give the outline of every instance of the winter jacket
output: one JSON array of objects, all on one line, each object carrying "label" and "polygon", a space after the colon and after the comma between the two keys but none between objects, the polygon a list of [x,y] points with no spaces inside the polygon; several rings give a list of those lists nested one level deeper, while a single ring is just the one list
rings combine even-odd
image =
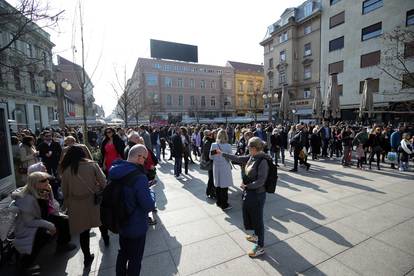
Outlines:
[{"label": "winter jacket", "polygon": [[391,148],[395,149],[396,150],[400,145],[401,139],[402,141],[402,136],[400,131],[396,131],[392,133],[390,138]]},{"label": "winter jacket", "polygon": [[139,165],[123,160],[116,160],[113,164],[109,172],[109,179],[114,180],[119,179],[136,170],[141,170],[143,173],[138,175],[131,179],[131,183],[127,183],[123,187],[123,197],[126,208],[131,214],[126,224],[121,227],[119,234],[126,238],[136,238],[146,234],[148,227],[148,213],[155,209],[155,203],[151,196],[147,177],[144,173],[144,169]]}]

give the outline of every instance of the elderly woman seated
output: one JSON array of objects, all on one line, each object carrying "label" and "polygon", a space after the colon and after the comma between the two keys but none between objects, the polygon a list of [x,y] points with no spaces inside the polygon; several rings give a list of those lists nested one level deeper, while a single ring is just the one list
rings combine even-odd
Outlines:
[{"label": "elderly woman seated", "polygon": [[14,245],[18,252],[22,255],[20,268],[24,270],[28,269],[33,263],[42,246],[53,236],[57,233],[57,244],[56,251],[58,252],[74,250],[76,246],[70,242],[69,226],[67,216],[59,213],[59,204],[54,199],[49,181],[50,175],[44,172],[37,171],[30,174],[27,179],[27,184],[12,193],[12,197],[15,206],[20,210],[16,221]]}]

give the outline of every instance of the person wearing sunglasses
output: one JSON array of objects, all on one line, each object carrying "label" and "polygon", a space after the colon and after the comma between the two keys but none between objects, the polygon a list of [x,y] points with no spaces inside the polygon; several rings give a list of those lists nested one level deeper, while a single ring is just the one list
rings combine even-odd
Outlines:
[{"label": "person wearing sunglasses", "polygon": [[104,132],[105,137],[102,143],[100,148],[101,152],[101,166],[107,174],[111,166],[114,161],[120,159],[124,159],[124,154],[125,144],[123,140],[118,136],[113,128],[107,127]]},{"label": "person wearing sunglasses", "polygon": [[33,268],[33,263],[44,244],[49,241],[51,237],[57,233],[57,243],[56,252],[69,251],[75,249],[76,245],[70,243],[70,235],[67,217],[59,212],[59,205],[53,198],[51,187],[49,183],[50,175],[44,172],[37,171],[30,174],[27,179],[27,184],[12,193],[13,204],[20,210],[16,220],[14,245],[16,249],[21,255],[19,262],[19,267],[23,273],[33,269],[39,269],[38,267]]}]

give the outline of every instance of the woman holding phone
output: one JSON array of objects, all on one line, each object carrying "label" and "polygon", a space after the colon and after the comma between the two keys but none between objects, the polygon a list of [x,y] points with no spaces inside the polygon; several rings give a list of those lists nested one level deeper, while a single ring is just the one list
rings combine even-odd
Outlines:
[{"label": "woman holding phone", "polygon": [[216,192],[217,206],[225,210],[229,210],[233,207],[228,204],[228,187],[233,185],[232,175],[231,170],[231,164],[220,154],[221,152],[225,153],[232,154],[232,149],[230,144],[228,144],[228,138],[227,134],[225,130],[220,130],[217,135],[216,142],[211,145],[209,158],[213,161],[213,167],[214,185],[216,188]]}]

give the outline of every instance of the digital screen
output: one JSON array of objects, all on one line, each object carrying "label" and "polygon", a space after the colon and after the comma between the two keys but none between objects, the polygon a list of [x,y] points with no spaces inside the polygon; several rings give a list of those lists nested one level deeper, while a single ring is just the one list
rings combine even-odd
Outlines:
[{"label": "digital screen", "polygon": [[163,59],[176,60],[190,62],[198,62],[198,47],[193,45],[183,44],[177,43],[158,40],[151,39],[150,41],[151,57],[154,58]]}]

